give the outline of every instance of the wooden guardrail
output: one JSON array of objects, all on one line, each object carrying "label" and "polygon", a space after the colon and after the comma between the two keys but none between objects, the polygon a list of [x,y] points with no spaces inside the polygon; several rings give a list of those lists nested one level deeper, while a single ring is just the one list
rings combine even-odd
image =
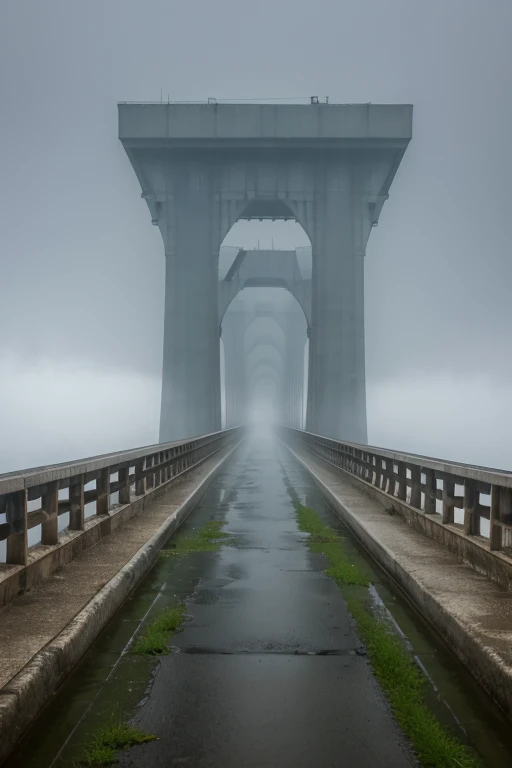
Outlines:
[{"label": "wooden guardrail", "polygon": [[[290,428],[283,428],[282,435],[286,442],[302,444],[321,458],[369,484],[399,503],[403,503],[427,516],[439,515],[439,521],[446,525],[458,527],[464,535],[485,538],[489,550],[495,552],[512,549],[512,473],[488,468],[449,462],[433,458],[340,441]],[[455,509],[462,509],[462,522],[455,522]],[[488,532],[486,526],[482,520],[488,521]]]},{"label": "wooden guardrail", "polygon": [[86,526],[86,507],[94,502],[95,508],[91,514],[100,517],[108,516],[112,508],[112,494],[119,493],[119,505],[129,504],[197,464],[220,449],[240,438],[240,427],[178,442],[154,445],[134,450],[108,454],[87,459],[0,475],[0,541],[6,541],[6,564],[27,566],[29,559],[28,531],[41,525],[41,538],[33,546],[59,544],[59,516],[69,512],[69,524],[65,531],[84,531]]}]

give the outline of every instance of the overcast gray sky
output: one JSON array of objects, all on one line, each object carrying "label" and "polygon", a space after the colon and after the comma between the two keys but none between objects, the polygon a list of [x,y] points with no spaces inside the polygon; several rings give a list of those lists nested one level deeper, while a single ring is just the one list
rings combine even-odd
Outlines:
[{"label": "overcast gray sky", "polygon": [[153,228],[137,180],[117,138],[117,100],[178,100],[323,96],[339,102],[405,102],[414,104],[414,134],[368,247],[366,266],[366,318],[370,441],[472,461],[512,466],[511,378],[512,280],[508,225],[511,198],[512,156],[510,148],[512,58],[509,51],[512,17],[511,0],[289,0],[173,2],[162,0],[0,0],[1,185],[0,190],[0,470],[153,440],[156,436],[162,337],[164,256],[159,231]]}]

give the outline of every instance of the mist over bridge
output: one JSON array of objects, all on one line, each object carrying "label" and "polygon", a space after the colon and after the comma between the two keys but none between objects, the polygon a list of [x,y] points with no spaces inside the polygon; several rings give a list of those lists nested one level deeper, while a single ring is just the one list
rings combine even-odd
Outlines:
[{"label": "mist over bridge", "polygon": [[[512,711],[512,600],[512,475],[366,445],[363,254],[411,134],[410,106],[337,105],[312,103],[308,106],[119,104],[121,139],[139,179],[144,197],[165,244],[166,296],[160,443],[0,477],[0,556],[1,639],[5,662],[0,681],[0,755],[4,757],[70,673],[71,677],[9,757],[8,768],[83,765],[82,744],[112,715],[137,726],[148,743],[120,755],[120,765],[153,767],[171,762],[213,766],[335,766],[416,766],[421,742],[396,711],[365,627],[379,625],[398,655],[396,685],[400,666],[429,681],[450,715],[439,724],[443,745],[469,766],[473,747],[495,766],[506,765],[504,742],[494,739],[498,717],[491,705],[475,728],[468,690],[473,690],[459,669],[447,685],[444,673],[451,659],[442,643],[424,640],[421,619],[407,624],[398,586],[508,716]],[[300,223],[311,242],[311,268],[305,270],[297,250],[238,249],[224,275],[219,271],[219,251],[229,230],[240,219],[292,219]],[[244,427],[255,403],[265,399],[274,408],[275,434],[251,435]],[[429,706],[404,686],[428,727],[433,723]],[[284,295],[246,300],[250,290],[283,289]],[[148,688],[149,662],[138,654],[160,659]],[[164,623],[178,610],[182,624]]]}]

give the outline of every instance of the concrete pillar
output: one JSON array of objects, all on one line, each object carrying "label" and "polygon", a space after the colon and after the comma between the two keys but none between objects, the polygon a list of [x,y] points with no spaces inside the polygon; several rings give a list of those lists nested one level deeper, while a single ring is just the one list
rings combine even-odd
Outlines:
[{"label": "concrete pillar", "polygon": [[222,327],[222,336],[224,344],[225,370],[226,418],[226,427],[231,427],[245,423],[246,417],[246,408],[247,396],[244,351],[244,339],[247,321],[244,312],[228,311],[223,318]]},{"label": "concrete pillar", "polygon": [[286,312],[284,319],[286,334],[285,363],[284,372],[284,416],[286,426],[301,428],[304,391],[304,349],[306,338],[306,323],[302,314],[298,312]]},{"label": "concrete pillar", "polygon": [[364,326],[364,253],[367,222],[362,220],[364,211],[355,168],[348,163],[323,168],[323,181],[319,184],[316,216],[313,233],[312,320],[310,335],[307,429],[316,433],[366,444],[367,432],[365,391]]},{"label": "concrete pillar", "polygon": [[165,442],[217,431],[220,427],[220,349],[217,301],[218,236],[214,235],[214,207],[210,177],[187,164],[173,167],[168,181],[173,193],[167,197],[158,221],[166,247],[166,285],[160,441]]}]

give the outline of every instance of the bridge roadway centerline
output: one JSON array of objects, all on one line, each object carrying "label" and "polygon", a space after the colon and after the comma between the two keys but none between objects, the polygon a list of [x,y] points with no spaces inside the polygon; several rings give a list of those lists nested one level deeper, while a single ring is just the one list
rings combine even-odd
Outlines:
[{"label": "bridge roadway centerline", "polygon": [[221,489],[227,492],[226,530],[237,538],[234,546],[225,546],[216,557],[208,558],[196,590],[186,604],[190,620],[172,642],[181,651],[161,658],[149,695],[133,721],[140,729],[156,734],[159,740],[120,754],[120,766],[148,768],[181,764],[229,768],[243,766],[391,766],[396,767],[417,765],[372,674],[343,599],[336,585],[322,572],[323,562],[310,554],[304,535],[298,530],[294,505],[287,489],[285,471],[300,497],[312,485],[295,461],[273,443],[251,443],[243,447],[206,493],[196,512],[213,504]]}]

